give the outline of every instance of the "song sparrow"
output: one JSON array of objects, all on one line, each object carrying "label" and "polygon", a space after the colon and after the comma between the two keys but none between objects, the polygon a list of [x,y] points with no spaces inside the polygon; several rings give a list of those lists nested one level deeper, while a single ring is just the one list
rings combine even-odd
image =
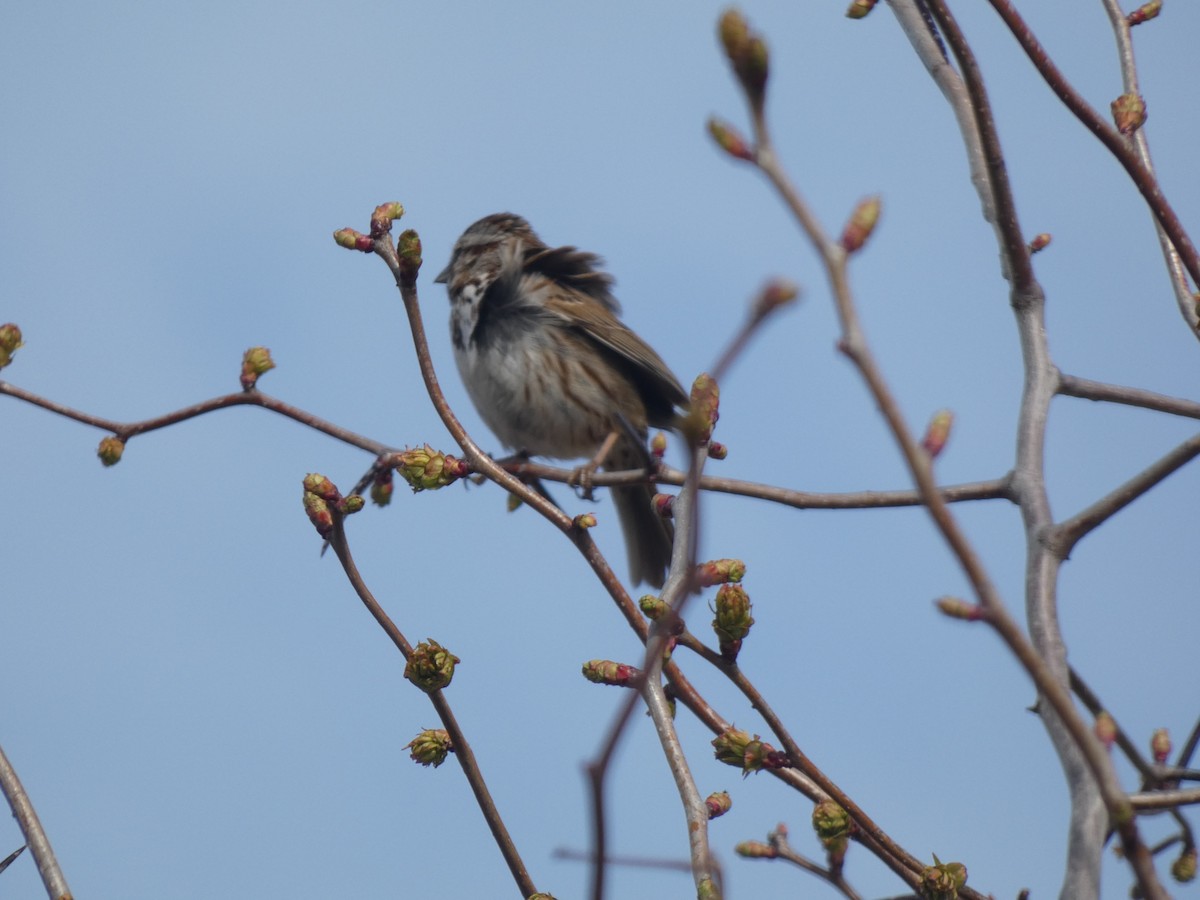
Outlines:
[{"label": "song sparrow", "polygon": [[[522,217],[500,212],[472,224],[455,243],[450,263],[435,281],[446,284],[451,306],[451,336],[458,368],[472,401],[485,423],[507,447],[534,455],[565,459],[587,457],[613,470],[644,467],[647,462],[646,440],[648,426],[671,428],[688,396],[658,354],[618,319],[619,306],[611,291],[613,278],[599,269],[600,258],[572,247],[549,248]],[[632,580],[661,587],[671,554],[672,528],[652,510],[650,484],[613,488],[612,495],[625,538]]]}]

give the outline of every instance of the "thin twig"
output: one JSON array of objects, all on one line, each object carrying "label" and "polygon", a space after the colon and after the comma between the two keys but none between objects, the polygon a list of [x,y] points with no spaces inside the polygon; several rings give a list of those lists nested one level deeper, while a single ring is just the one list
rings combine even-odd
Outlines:
[{"label": "thin twig", "polygon": [[[1200,285],[1200,256],[1174,210],[1166,199],[1154,174],[1145,166],[1130,142],[1096,112],[1072,86],[1055,64],[1009,0],[989,0],[1030,60],[1053,91],[1074,115],[1097,137],[1119,162],[1147,203],[1157,223],[1167,235],[1192,279],[1193,284]],[[1195,313],[1193,309],[1188,322],[1195,328]]]},{"label": "thin twig", "polygon": [[1181,747],[1177,757],[1175,765],[1180,768],[1185,768],[1190,766],[1193,755],[1200,744],[1200,719],[1198,719],[1191,731],[1188,738]]},{"label": "thin twig", "polygon": [[840,892],[848,900],[860,900],[860,895],[849,885],[841,871],[831,871],[797,852],[789,843],[786,831],[782,825],[768,835],[768,842],[779,858],[783,859],[825,881]]},{"label": "thin twig", "polygon": [[[687,819],[692,872],[700,896],[717,898],[721,895],[716,867],[707,842],[707,808],[695,785],[676,733],[660,677],[668,633],[655,627],[648,636],[639,635],[646,645],[642,669],[645,674],[641,695],[646,703],[681,796]],[[692,449],[688,476],[675,502],[676,529],[671,562],[661,596],[673,610],[680,611],[691,592],[698,524],[697,499],[699,478],[706,455],[703,446]],[[607,844],[604,787],[613,756],[631,718],[638,696],[632,693],[620,706],[607,732],[599,754],[587,767],[593,816],[593,842],[592,898],[598,900],[603,897],[606,874],[604,868]],[[672,665],[668,669],[674,687],[681,681],[681,675]]]},{"label": "thin twig", "polygon": [[[1170,281],[1181,315],[1195,334],[1200,327],[1195,300],[1189,288],[1186,272],[1179,254],[1172,243],[1170,237],[1156,219],[1154,223]],[[1140,95],[1131,30],[1127,17],[1118,0],[1101,0],[1108,15],[1117,45],[1124,93]],[[1147,172],[1155,176],[1145,128],[1138,128],[1132,136],[1132,147]]]},{"label": "thin twig", "polygon": [[27,849],[27,845],[23,845],[0,861],[0,873],[2,873]]},{"label": "thin twig", "polygon": [[1137,811],[1172,809],[1185,805],[1200,804],[1200,787],[1194,789],[1140,793],[1130,795],[1130,802]]},{"label": "thin twig", "polygon": [[[465,734],[457,722],[443,690],[435,690],[428,693],[431,702],[450,739],[455,755],[474,794],[481,811],[523,897],[528,897],[538,892],[507,829],[484,780],[481,769]],[[399,650],[407,662],[413,651],[412,647],[398,627],[378,602],[363,579],[353,559],[345,533],[343,516],[335,512],[333,519],[334,527],[329,540],[354,590],[373,617]]]},{"label": "thin twig", "polygon": [[89,414],[50,400],[6,382],[0,380],[0,395],[12,396],[72,420],[113,433],[117,438],[125,442],[135,436],[164,428],[195,417],[219,410],[240,406],[255,406],[270,410],[347,443],[377,455],[389,451],[388,446],[343,428],[314,415],[254,389],[211,398],[166,414],[137,422],[125,423]]},{"label": "thin twig", "polygon": [[1185,417],[1200,419],[1200,403],[1127,386],[1109,384],[1060,373],[1057,392],[1063,395],[1095,401],[1103,401],[1149,409]]},{"label": "thin twig", "polygon": [[1200,434],[1183,442],[1154,463],[1087,508],[1047,531],[1044,538],[1045,545],[1061,559],[1066,559],[1079,540],[1200,454]]},{"label": "thin twig", "polygon": [[[699,483],[701,490],[750,497],[800,509],[829,510],[909,507],[922,505],[921,497],[916,490],[873,490],[842,492],[816,492],[795,490],[757,482],[703,474]],[[937,487],[945,502],[953,503],[980,500],[1011,499],[1010,475],[1001,478]],[[519,477],[528,476],[551,482],[572,483],[574,470],[523,460],[499,463],[503,468]],[[615,470],[594,473],[592,484],[596,486],[612,486],[646,483],[647,476],[644,470]],[[654,474],[652,481],[681,487],[686,477],[686,472],[662,465]]]},{"label": "thin twig", "polygon": [[[1142,755],[1113,715],[1112,719],[1115,730],[1115,742],[1125,755],[1127,759],[1138,771],[1146,782],[1155,780],[1154,767]],[[1070,670],[1070,685],[1072,690],[1094,717],[1107,710],[1098,697],[1072,666]]]},{"label": "thin twig", "polygon": [[679,646],[692,650],[725,675],[749,701],[781,744],[794,769],[806,776],[820,791],[823,796],[831,798],[841,806],[859,827],[854,838],[867,844],[883,862],[912,887],[919,886],[919,874],[924,865],[893,840],[862,808],[805,754],[763,695],[735,663],[730,662],[710,648],[688,631],[676,638]]},{"label": "thin twig", "polygon": [[[689,860],[672,860],[617,854],[613,854],[602,860],[605,866],[615,866],[664,870],[686,873],[691,872],[691,864]],[[564,848],[557,848],[551,852],[552,858],[570,861],[583,862],[592,862],[596,859],[592,853]]]},{"label": "thin twig", "polygon": [[34,808],[15,770],[0,747],[0,789],[7,801],[35,861],[44,886],[51,900],[70,900],[71,894],[64,875],[57,861],[51,845]]},{"label": "thin twig", "polygon": [[[1103,838],[1103,825],[1095,814],[1097,789],[1108,819],[1120,835],[1126,857],[1145,895],[1157,899],[1166,897],[1141,839],[1129,803],[1105,752],[1075,708],[1068,693],[1065,649],[1054,609],[1058,559],[1032,538],[1027,543],[1026,596],[1029,639],[1008,613],[989,584],[972,581],[986,618],[1031,676],[1047,704],[1042,717],[1064,767],[1072,797],[1066,891],[1086,894],[1098,891],[1099,852]],[[1045,336],[1044,296],[1029,267],[1028,248],[1015,242],[1021,233],[987,94],[971,48],[943,0],[924,0],[955,58],[971,99],[987,168],[990,195],[1000,215],[1001,253],[1009,259],[1013,309],[1017,317],[1026,377],[1018,423],[1018,455],[1013,484],[1028,535],[1039,535],[1051,521],[1044,466],[1045,431],[1050,401],[1057,384],[1057,371],[1051,364]],[[936,521],[950,523],[949,509],[931,494],[929,508]],[[956,543],[945,530],[948,542],[958,556]],[[920,465],[913,472],[921,482]]]}]

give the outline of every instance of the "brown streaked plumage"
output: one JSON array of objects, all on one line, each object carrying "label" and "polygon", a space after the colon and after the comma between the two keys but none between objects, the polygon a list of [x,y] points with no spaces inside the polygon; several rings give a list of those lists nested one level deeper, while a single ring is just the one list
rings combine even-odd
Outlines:
[{"label": "brown streaked plumage", "polygon": [[[612,432],[619,435],[604,464],[612,470],[643,466],[648,427],[671,428],[687,398],[683,388],[656,352],[618,319],[620,307],[611,292],[612,278],[600,269],[600,258],[572,247],[551,248],[540,240],[523,217],[501,212],[476,221],[456,242],[449,265],[435,280],[446,283],[451,305],[451,335],[458,367],[470,397],[486,424],[504,444],[515,450],[560,459],[592,457]],[[637,485],[613,489],[613,498],[624,533],[633,581],[661,587],[671,551],[672,528],[651,509],[652,486]]]}]

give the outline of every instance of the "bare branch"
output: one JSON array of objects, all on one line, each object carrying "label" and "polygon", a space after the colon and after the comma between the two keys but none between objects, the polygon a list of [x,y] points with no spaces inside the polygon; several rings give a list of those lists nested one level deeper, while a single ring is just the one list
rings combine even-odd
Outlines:
[{"label": "bare branch", "polygon": [[[989,0],[1030,60],[1053,91],[1067,107],[1109,150],[1122,166],[1147,203],[1159,227],[1165,232],[1191,277],[1194,285],[1200,285],[1200,256],[1174,210],[1166,199],[1153,172],[1144,165],[1132,143],[1099,115],[1074,88],[1057,67],[1009,0]],[[1194,330],[1197,324],[1194,308],[1184,314]]]},{"label": "bare branch", "polygon": [[1141,389],[1093,381],[1060,373],[1057,392],[1060,394],[1095,401],[1104,401],[1139,407],[1191,418],[1200,418],[1200,403],[1185,399],[1172,397]]},{"label": "bare branch", "polygon": [[[1196,301],[1188,285],[1187,274],[1180,256],[1167,233],[1156,219],[1154,224],[1172,288],[1182,317],[1194,333],[1200,333],[1200,317],[1197,313]],[[1122,76],[1124,93],[1140,95],[1130,24],[1118,0],[1102,0],[1110,21],[1116,41]],[[1132,136],[1133,149],[1147,173],[1154,174],[1145,128],[1138,128]]]},{"label": "bare branch", "polygon": [[[861,509],[907,507],[922,505],[921,496],[914,490],[873,490],[846,492],[816,492],[795,490],[757,482],[706,475],[700,478],[700,489],[760,499],[800,509]],[[945,501],[951,503],[979,500],[1006,499],[1011,501],[1010,476],[955,485],[938,486],[938,491]],[[528,476],[551,482],[571,483],[574,476],[573,470],[523,460],[498,463],[519,478]],[[591,483],[596,486],[609,486],[642,483],[648,479],[644,470],[595,472]],[[663,465],[651,478],[655,482],[679,486],[684,483],[686,473]]]},{"label": "bare branch", "polygon": [[[1121,727],[1115,716],[1109,712],[1116,730],[1115,741],[1131,764],[1135,767],[1145,780],[1151,781],[1155,778],[1153,766],[1149,763]],[[1070,672],[1070,684],[1072,690],[1094,717],[1108,711],[1097,696],[1077,672],[1071,667]]]},{"label": "bare branch", "polygon": [[919,874],[924,865],[893,840],[869,815],[804,753],[783,722],[757,688],[735,663],[731,663],[706,646],[693,635],[686,632],[678,637],[678,644],[695,652],[724,674],[750,702],[751,706],[761,715],[773,735],[778,739],[794,768],[808,778],[821,793],[816,799],[830,798],[845,810],[859,828],[853,837],[867,846],[904,881],[914,888],[919,885]]},{"label": "bare branch", "polygon": [[[663,627],[655,627],[646,648],[646,676],[642,693],[672,774],[685,812],[693,876],[699,898],[720,900],[721,887],[708,842],[708,809],[691,773],[674,725],[672,712],[661,682],[664,651],[669,635]],[[694,552],[698,525],[698,481],[707,455],[704,444],[692,447],[688,478],[675,501],[677,527],[669,573],[661,597],[678,614],[692,591],[692,574],[695,568]]]},{"label": "bare branch", "polygon": [[[1066,891],[1086,895],[1098,892],[1099,856],[1106,823],[1100,818],[1097,799],[1102,799],[1107,818],[1120,833],[1125,854],[1145,893],[1156,898],[1165,897],[1150,857],[1139,837],[1126,797],[1106,755],[1074,707],[1065,688],[1068,681],[1065,650],[1054,604],[1059,561],[1034,539],[1027,542],[1026,587],[1027,620],[1032,645],[995,596],[979,592],[979,585],[972,579],[987,618],[1032,677],[1047,704],[1042,717],[1064,767],[1072,797]],[[1016,315],[1024,362],[1025,380],[1018,423],[1017,460],[1012,485],[1029,536],[1040,534],[1052,522],[1045,484],[1044,451],[1049,404],[1057,385],[1057,372],[1050,360],[1045,334],[1043,291],[1033,277],[1026,247],[1017,247],[1020,231],[986,91],[971,50],[943,0],[926,0],[930,11],[957,60],[975,113],[997,211],[1002,256],[1011,262],[1012,306]],[[931,514],[937,510],[940,500],[930,497]]]},{"label": "bare branch", "polygon": [[1029,249],[1025,237],[1021,231],[993,116],[975,57],[946,5],[940,0],[925,1],[956,61],[967,93],[987,174],[986,184],[995,213],[994,223],[998,235],[1006,276],[1012,285],[1014,304],[1033,300],[1035,285]]},{"label": "bare branch", "polygon": [[[472,749],[456,719],[443,690],[438,689],[427,694],[451,740],[455,755],[474,794],[481,811],[522,895],[527,898],[538,891],[529,874],[494,802]],[[375,598],[363,579],[353,559],[345,533],[343,516],[335,511],[333,520],[334,528],[329,540],[354,590],[373,617],[400,651],[407,662],[413,651],[412,646]]]},{"label": "bare branch", "polygon": [[75,421],[111,432],[122,441],[218,410],[244,405],[261,407],[277,413],[351,445],[378,455],[391,449],[386,445],[350,431],[254,389],[212,398],[157,417],[130,423],[124,423],[83,412],[52,401],[4,381],[0,381],[0,394],[14,397]]},{"label": "bare branch", "polygon": [[51,900],[69,900],[71,892],[35,810],[16,772],[0,747],[0,790],[4,795],[32,854],[47,893]]},{"label": "bare branch", "polygon": [[1171,791],[1159,791],[1134,794],[1130,795],[1130,801],[1134,808],[1140,812],[1154,810],[1172,809],[1185,805],[1200,804],[1200,788]]},{"label": "bare branch", "polygon": [[769,846],[777,858],[785,860],[828,883],[849,900],[859,900],[860,896],[849,884],[840,871],[835,872],[807,858],[795,850],[788,841],[786,828],[782,824],[768,834]]},{"label": "bare branch", "polygon": [[1196,435],[1182,443],[1153,464],[1090,506],[1046,532],[1044,543],[1061,559],[1067,558],[1080,539],[1187,463],[1200,454],[1200,435]]}]

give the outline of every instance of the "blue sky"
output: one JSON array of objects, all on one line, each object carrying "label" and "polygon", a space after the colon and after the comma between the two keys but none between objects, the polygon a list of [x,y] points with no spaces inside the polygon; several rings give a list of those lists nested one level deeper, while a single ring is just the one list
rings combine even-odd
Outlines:
[{"label": "blue sky", "polygon": [[[0,13],[0,222],[1,320],[19,323],[28,342],[3,378],[54,400],[115,419],[137,420],[235,389],[243,349],[269,345],[278,364],[263,390],[393,446],[450,443],[424,396],[398,298],[381,263],[334,247],[333,229],[364,226],[375,203],[400,199],[425,243],[421,296],[437,366],[452,404],[481,443],[496,450],[453,372],[443,288],[430,283],[465,225],[499,209],[524,214],[549,243],[573,244],[605,255],[629,321],[686,381],[712,363],[766,276],[786,275],[805,286],[805,301],[762,333],[724,383],[720,435],[731,455],[710,472],[819,491],[907,487],[905,472],[857,376],[837,353],[831,301],[813,256],[760,176],[718,154],[703,131],[711,113],[744,124],[743,108],[713,35],[720,4],[403,3],[357,7],[304,3],[6,5]],[[511,883],[455,765],[428,772],[409,763],[403,745],[436,718],[302,516],[301,478],[320,470],[347,488],[371,461],[365,455],[261,410],[229,410],[134,440],[113,470],[94,458],[101,433],[9,399],[0,403],[4,649],[0,656],[0,740],[37,806],[78,897],[331,897],[357,892],[464,897],[512,895]],[[967,588],[921,511],[799,512],[716,495],[705,500],[704,556],[746,558],[757,624],[741,660],[814,759],[913,853],[966,862],[973,886],[999,896],[1056,891],[1061,875],[1067,805],[1057,762],[1030,705],[1031,684],[989,632],[940,619],[929,601]],[[946,483],[1001,476],[1011,464],[1020,380],[1018,344],[990,230],[981,219],[952,117],[885,8],[855,24],[834,3],[744,5],[773,48],[769,109],[783,161],[831,231],[864,194],[883,195],[883,222],[852,274],[867,332],[906,413],[917,426],[943,406],[958,416],[937,474]],[[352,543],[365,577],[412,641],[433,636],[463,659],[450,696],[537,884],[561,898],[582,896],[588,871],[551,853],[588,844],[583,763],[596,752],[620,695],[582,681],[579,664],[594,657],[638,661],[635,641],[572,548],[529,511],[509,514],[494,487],[398,496],[352,521]],[[1200,351],[1176,311],[1144,206],[1113,160],[1058,104],[984,4],[956,4],[989,81],[1024,230],[1055,235],[1037,261],[1055,362],[1069,373],[1194,397]],[[1181,741],[1196,715],[1194,526],[1200,475],[1193,464],[1079,545],[1060,582],[1060,611],[1072,659],[1140,744],[1163,725]],[[1054,513],[1068,517],[1195,432],[1194,422],[1060,397],[1052,409],[1047,462]],[[1198,7],[1169,1],[1161,20],[1136,30],[1152,151],[1164,188],[1187,225],[1200,215],[1195,165]],[[685,715],[679,723],[702,791],[730,789],[735,809],[711,827],[732,896],[782,896],[817,885],[784,865],[737,861],[730,847],[787,821],[797,849],[815,856],[804,798],[710,761],[706,733]],[[618,755],[612,794],[612,846],[621,853],[679,860],[687,850],[682,815],[649,723],[638,719]],[[1023,4],[1034,29],[1091,103],[1102,110],[1121,91],[1111,34],[1099,3]],[[956,509],[1012,609],[1021,612],[1023,537],[1017,510],[998,501]],[[689,896],[685,875],[616,870],[611,897]],[[702,688],[739,727],[762,731],[751,710],[715,675],[680,657]],[[854,847],[847,874],[865,896],[901,891],[882,866]],[[599,513],[598,539],[625,571],[611,503],[582,504],[557,490],[569,510]],[[27,858],[0,875],[2,896],[37,897],[36,872]],[[1125,895],[1125,870],[1108,861],[1105,895]],[[0,857],[21,843],[12,823],[0,825]],[[706,632],[705,598],[694,603],[691,626]]]}]

